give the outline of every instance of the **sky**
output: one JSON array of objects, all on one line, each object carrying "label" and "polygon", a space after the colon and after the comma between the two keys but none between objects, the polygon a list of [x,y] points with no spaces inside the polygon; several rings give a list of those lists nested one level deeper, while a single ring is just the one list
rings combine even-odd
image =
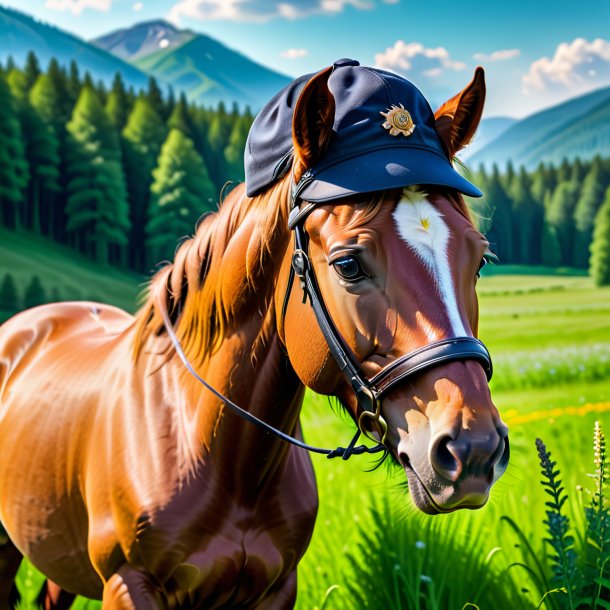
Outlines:
[{"label": "sky", "polygon": [[88,39],[146,20],[165,18],[179,26],[207,34],[264,65],[292,77],[322,69],[341,57],[352,57],[362,64],[381,67],[399,72],[414,82],[435,107],[468,85],[477,64],[486,69],[488,95],[485,116],[507,116],[521,118],[543,108],[603,86],[610,86],[610,0],[519,0],[507,1],[441,0],[64,0],[0,0],[2,4],[24,11],[81,37]]}]

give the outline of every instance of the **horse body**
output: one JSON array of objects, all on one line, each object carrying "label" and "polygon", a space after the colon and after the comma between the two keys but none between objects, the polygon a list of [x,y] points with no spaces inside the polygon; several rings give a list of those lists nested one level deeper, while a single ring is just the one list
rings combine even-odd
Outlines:
[{"label": "horse body", "polygon": [[[482,506],[508,462],[507,432],[486,386],[492,368],[487,352],[475,339],[478,322],[476,280],[488,243],[474,227],[457,186],[404,189],[410,183],[299,206],[294,193],[307,186],[306,171],[322,158],[333,135],[335,104],[328,84],[332,69],[326,69],[307,82],[294,109],[292,171],[279,175],[263,192],[249,196],[239,185],[177,250],[173,262],[161,268],[151,282],[148,298],[134,318],[114,308],[90,303],[54,304],[19,314],[0,328],[0,519],[15,546],[55,584],[49,590],[56,599],[59,588],[103,600],[103,610],[151,610],[241,608],[280,610],[293,607],[296,593],[296,567],[311,538],[317,507],[317,494],[311,460],[305,452],[264,433],[225,408],[223,401],[201,386],[185,368],[168,331],[170,324],[195,372],[225,396],[279,430],[300,437],[299,414],[305,387],[337,398],[365,435],[382,441],[386,456],[405,469],[413,501],[429,514]],[[417,105],[417,130],[434,142],[427,162],[449,168],[449,160],[472,136],[480,118],[484,96],[483,72],[478,71],[469,87],[442,107],[436,119],[426,105]],[[0,605],[6,603],[17,564],[0,565]],[[375,137],[393,138],[373,107]],[[318,305],[322,296],[327,310],[325,321],[313,302],[314,271]],[[338,62],[338,76],[356,73],[353,62]],[[298,283],[290,272],[300,275],[299,259],[310,267]],[[298,211],[292,251],[290,224]],[[391,106],[399,118],[411,117],[406,110]],[[375,86],[386,104],[386,86]],[[373,76],[381,83],[398,76]],[[423,154],[417,145],[408,154]],[[358,73],[372,79],[370,69]]]},{"label": "horse body", "polygon": [[[225,414],[219,401],[192,383],[176,358],[165,363],[166,338],[151,338],[132,367],[123,366],[131,357],[136,327],[132,317],[114,308],[88,303],[66,303],[38,307],[15,317],[0,330],[2,384],[0,426],[0,517],[15,544],[41,571],[65,590],[101,600],[104,583],[119,571],[143,574],[147,586],[161,587],[168,607],[255,607],[258,600],[275,592],[288,607],[295,601],[295,569],[311,537],[317,506],[317,495],[311,463],[306,453],[272,440],[231,414]],[[282,366],[279,345],[273,338],[260,346],[251,359],[252,338],[245,329],[226,341],[202,371],[222,391],[284,428],[295,429],[304,390],[293,373]]]}]

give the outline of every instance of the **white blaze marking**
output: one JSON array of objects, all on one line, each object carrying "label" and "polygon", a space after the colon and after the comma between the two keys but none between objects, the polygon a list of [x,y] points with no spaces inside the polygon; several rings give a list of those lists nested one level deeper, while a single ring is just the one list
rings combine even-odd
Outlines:
[{"label": "white blaze marking", "polygon": [[442,299],[446,307],[451,327],[455,336],[468,336],[458,310],[457,300],[449,263],[447,251],[450,233],[441,213],[426,199],[424,194],[416,190],[406,189],[393,214],[399,234],[408,246],[413,249],[431,274],[436,284]]}]

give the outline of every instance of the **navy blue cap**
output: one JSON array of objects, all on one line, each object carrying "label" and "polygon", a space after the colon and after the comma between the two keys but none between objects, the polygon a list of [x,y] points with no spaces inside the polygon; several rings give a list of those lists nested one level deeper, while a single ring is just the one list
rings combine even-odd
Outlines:
[{"label": "navy blue cap", "polygon": [[[300,199],[313,202],[325,202],[357,193],[371,192],[422,184],[446,186],[473,197],[482,196],[481,191],[455,171],[450,162],[441,139],[436,130],[433,111],[420,91],[408,80],[396,74],[378,69],[361,66],[354,60],[344,59],[336,62],[327,84],[335,100],[335,113],[333,131],[327,150],[296,187],[296,193]],[[254,121],[247,140],[245,155],[246,188],[248,196],[254,196],[275,182],[290,167],[292,148],[292,119],[295,105],[304,86],[313,75],[309,74],[297,79],[277,94],[261,111]]]}]

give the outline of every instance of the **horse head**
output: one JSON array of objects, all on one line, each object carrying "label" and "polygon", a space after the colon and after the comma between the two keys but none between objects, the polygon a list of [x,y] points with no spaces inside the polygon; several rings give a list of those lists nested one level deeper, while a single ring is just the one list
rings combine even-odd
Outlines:
[{"label": "horse head", "polygon": [[[387,73],[359,67],[353,62],[319,72],[305,84],[295,105],[292,123],[292,175],[294,182],[291,226],[295,229],[296,253],[288,252],[284,265],[295,265],[305,296],[298,285],[277,284],[276,303],[283,342],[294,370],[305,385],[319,393],[337,396],[365,434],[381,441],[406,472],[413,500],[422,511],[433,514],[484,505],[491,487],[506,469],[509,455],[507,432],[487,388],[492,366],[485,348],[475,339],[478,331],[477,280],[490,246],[473,224],[460,193],[481,194],[451,168],[451,158],[472,138],[481,117],[485,95],[484,74],[479,67],[471,83],[433,114],[422,96],[409,82]],[[359,79],[373,77],[383,81],[378,87],[384,91],[400,80],[408,84],[405,103],[373,105]],[[323,313],[303,303],[317,289]],[[350,365],[346,365],[331,344],[338,340]],[[303,255],[314,281],[303,277]],[[326,315],[332,331],[320,317]]]}]

